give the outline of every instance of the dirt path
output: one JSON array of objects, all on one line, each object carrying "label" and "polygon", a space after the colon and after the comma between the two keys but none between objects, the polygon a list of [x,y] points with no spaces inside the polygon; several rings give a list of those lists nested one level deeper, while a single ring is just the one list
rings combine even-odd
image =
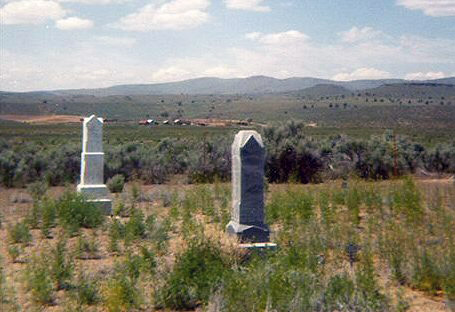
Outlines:
[{"label": "dirt path", "polygon": [[71,115],[0,115],[0,119],[19,122],[34,124],[49,124],[70,123],[80,123],[81,116]]}]

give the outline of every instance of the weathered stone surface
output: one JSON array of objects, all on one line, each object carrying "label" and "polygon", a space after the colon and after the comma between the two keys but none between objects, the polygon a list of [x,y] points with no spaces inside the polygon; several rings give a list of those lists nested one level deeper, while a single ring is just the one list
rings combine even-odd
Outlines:
[{"label": "weathered stone surface", "polygon": [[111,214],[111,209],[112,203],[109,197],[109,193],[107,188],[104,184],[104,158],[102,138],[102,130],[103,122],[102,118],[97,118],[94,114],[88,118],[85,118],[83,124],[83,136],[81,162],[81,182],[77,187],[77,191],[83,194],[100,209],[107,214]]},{"label": "weathered stone surface", "polygon": [[264,222],[264,173],[265,151],[261,136],[255,131],[240,131],[235,137],[232,147],[232,175],[233,203],[231,221],[227,227],[227,233],[238,235],[241,241],[260,242],[265,242],[269,240],[269,232],[268,227]]},{"label": "weathered stone surface", "polygon": [[85,153],[83,152],[81,156],[81,163],[83,164],[81,168],[81,184],[86,185],[96,185],[103,184],[104,180],[104,153]]}]

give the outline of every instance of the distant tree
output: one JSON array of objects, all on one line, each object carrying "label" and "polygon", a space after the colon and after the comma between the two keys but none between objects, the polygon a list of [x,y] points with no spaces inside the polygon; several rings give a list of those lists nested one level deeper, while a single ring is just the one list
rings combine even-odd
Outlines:
[{"label": "distant tree", "polygon": [[159,115],[164,118],[170,117],[169,116],[169,114],[166,110],[165,112],[163,112]]}]

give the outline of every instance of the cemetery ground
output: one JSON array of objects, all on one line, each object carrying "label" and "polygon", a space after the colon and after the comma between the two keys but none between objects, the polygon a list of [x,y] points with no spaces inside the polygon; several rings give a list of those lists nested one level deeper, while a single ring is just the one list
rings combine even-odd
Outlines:
[{"label": "cemetery ground", "polygon": [[114,217],[103,217],[74,193],[75,185],[48,188],[38,181],[27,188],[0,189],[0,202],[2,209],[1,238],[1,311],[171,311],[175,310],[224,311],[448,311],[447,306],[455,297],[455,186],[452,180],[419,180],[408,177],[380,182],[367,182],[356,179],[349,180],[346,189],[339,180],[316,185],[286,184],[266,184],[266,220],[272,231],[271,240],[279,245],[276,251],[248,252],[239,248],[234,240],[225,234],[225,226],[230,219],[231,183],[187,185],[182,177],[176,176],[165,185],[143,185],[138,182],[128,183],[121,193],[114,194]]},{"label": "cemetery ground", "polygon": [[[176,127],[144,127],[128,124],[107,124],[103,131],[107,159],[105,177],[111,179],[110,188],[119,192],[114,195],[114,217],[104,217],[74,192],[80,172],[80,125],[32,125],[0,121],[2,175],[11,177],[3,180],[0,191],[1,223],[1,249],[0,311],[193,311],[446,311],[455,296],[455,186],[452,179],[429,181],[406,177],[377,182],[358,179],[356,168],[370,168],[368,162],[359,167],[355,158],[347,188],[343,188],[341,180],[328,177],[317,184],[271,183],[266,185],[266,222],[271,228],[271,240],[279,245],[276,251],[248,252],[239,248],[234,240],[225,234],[225,226],[230,220],[231,184],[212,176],[213,183],[203,184],[206,166],[229,155],[232,139],[238,128]],[[332,164],[344,164],[351,149],[368,156],[369,148],[386,151],[375,159],[384,159],[393,164],[393,150],[383,128],[301,128],[298,124],[292,123],[264,134],[271,155],[278,155],[289,146],[307,144],[321,157],[327,150],[326,143],[342,134],[367,143],[363,146],[346,141],[340,150],[333,148]],[[449,152],[447,160],[431,149],[438,144],[452,144],[452,129],[436,128],[396,128],[394,133],[410,137],[428,149],[421,159],[425,165],[453,163]],[[227,163],[215,163],[214,172],[229,176]],[[416,151],[405,141],[397,145],[404,154]],[[122,180],[112,178],[120,171],[129,180],[124,189]],[[448,177],[452,169],[447,167],[439,173]],[[286,145],[279,141],[280,136],[290,141]],[[412,168],[402,165],[404,174]],[[147,178],[159,179],[155,184]]]}]

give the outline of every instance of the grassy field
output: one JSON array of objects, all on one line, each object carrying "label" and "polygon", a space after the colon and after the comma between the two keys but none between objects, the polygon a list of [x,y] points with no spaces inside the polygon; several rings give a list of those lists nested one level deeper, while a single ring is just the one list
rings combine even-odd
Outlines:
[{"label": "grassy field", "polygon": [[[201,139],[205,137],[231,135],[241,129],[236,127],[223,128],[219,127],[178,126],[171,125],[167,126],[163,125],[150,127],[146,126],[140,126],[135,123],[106,123],[103,130],[105,143],[146,142],[156,142],[164,138],[192,138]],[[42,142],[48,144],[68,143],[69,142],[80,144],[82,132],[82,124],[63,124],[39,125],[4,121],[0,121],[0,138],[8,140],[19,141]]]},{"label": "grassy field", "polygon": [[63,188],[45,189],[38,183],[26,189],[0,190],[2,214],[0,250],[2,254],[0,288],[1,310],[6,311],[151,311],[159,310],[254,311],[272,310],[277,311],[444,311],[455,296],[455,220],[454,216],[455,188],[453,181],[416,181],[406,178],[400,180],[373,183],[350,180],[347,188],[342,188],[340,182],[304,186],[291,184],[267,185],[266,218],[272,230],[272,240],[278,244],[278,250],[258,254],[239,249],[235,241],[224,233],[224,228],[229,219],[231,200],[231,185],[219,183],[193,186],[176,184],[148,186],[131,183],[122,193],[115,195],[114,218],[101,217],[81,199]]},{"label": "grassy field", "polygon": [[97,97],[86,95],[47,96],[43,95],[0,95],[0,114],[47,115],[51,114],[64,115],[89,115],[93,113],[106,118],[113,118],[121,120],[160,119],[192,118],[251,119],[260,122],[280,122],[292,119],[315,123],[322,127],[399,128],[428,128],[453,129],[455,112],[455,88],[450,88],[450,93],[441,86],[401,87],[397,91],[391,86],[384,86],[379,88],[338,95],[331,95],[324,93],[308,95],[305,91],[284,93],[252,95],[142,95]]},{"label": "grassy field", "polygon": [[[260,130],[262,126],[240,127],[213,127],[160,125],[151,127],[140,126],[135,123],[117,122],[119,123],[107,123],[104,127],[104,137],[105,143],[114,144],[120,142],[156,142],[164,138],[193,138],[200,139],[212,137],[233,136],[238,130],[253,129]],[[438,126],[418,127],[401,127],[389,128],[381,126],[373,127],[362,126],[355,127],[346,125],[338,127],[322,126],[305,128],[304,134],[319,139],[339,135],[345,135],[357,139],[369,139],[373,136],[382,136],[388,130],[392,130],[395,134],[407,137],[426,146],[431,147],[439,143],[448,143],[453,142],[455,135],[455,128],[442,128]],[[56,144],[60,142],[80,144],[82,129],[82,124],[29,124],[0,120],[0,138],[13,141],[42,142],[46,144]],[[279,124],[277,121],[270,124]]]}]

